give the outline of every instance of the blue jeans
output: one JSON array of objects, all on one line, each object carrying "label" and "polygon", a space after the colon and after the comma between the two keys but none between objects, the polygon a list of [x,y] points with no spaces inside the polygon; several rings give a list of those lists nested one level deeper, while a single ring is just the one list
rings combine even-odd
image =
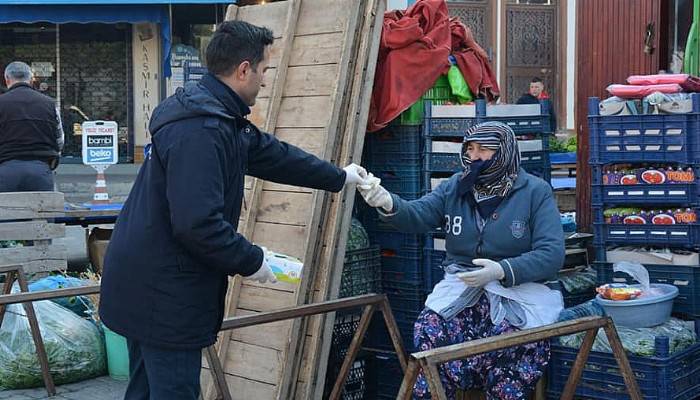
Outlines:
[{"label": "blue jeans", "polygon": [[125,395],[124,400],[198,400],[200,391],[201,349],[191,350],[173,350],[149,346],[133,340],[127,339],[130,367],[130,380]]},{"label": "blue jeans", "polygon": [[48,191],[54,191],[54,180],[53,173],[46,162],[37,160],[11,160],[0,163],[0,192]]}]

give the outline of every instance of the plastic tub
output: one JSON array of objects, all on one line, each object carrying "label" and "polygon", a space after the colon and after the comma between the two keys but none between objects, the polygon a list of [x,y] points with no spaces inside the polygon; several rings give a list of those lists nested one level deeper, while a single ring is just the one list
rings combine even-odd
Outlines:
[{"label": "plastic tub", "polygon": [[108,371],[111,378],[118,380],[129,380],[129,359],[126,338],[110,330],[110,329],[103,325],[103,328],[105,336],[105,344],[107,356]]},{"label": "plastic tub", "polygon": [[[633,300],[617,301],[603,299],[599,293],[596,297],[596,300],[604,309],[607,315],[611,317],[616,325],[632,328],[639,328],[655,326],[664,323],[670,319],[673,303],[673,299],[677,297],[679,293],[678,288],[672,285],[666,284],[651,284],[651,288],[660,289],[665,293],[663,295],[646,298],[641,298]],[[641,287],[641,285],[630,285],[633,287]]]}]

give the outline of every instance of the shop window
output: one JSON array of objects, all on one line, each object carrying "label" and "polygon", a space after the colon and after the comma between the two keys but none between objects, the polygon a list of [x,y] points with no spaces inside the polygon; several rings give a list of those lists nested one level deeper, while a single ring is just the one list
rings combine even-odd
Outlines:
[{"label": "shop window", "polygon": [[119,150],[120,162],[129,162],[133,160],[131,121],[131,83],[132,79],[131,24],[6,24],[0,26],[0,67],[14,60],[23,61],[31,65],[35,73],[35,87],[59,102],[66,139],[62,163],[81,163],[81,133],[80,124],[87,120],[105,120],[116,121],[119,126]]}]

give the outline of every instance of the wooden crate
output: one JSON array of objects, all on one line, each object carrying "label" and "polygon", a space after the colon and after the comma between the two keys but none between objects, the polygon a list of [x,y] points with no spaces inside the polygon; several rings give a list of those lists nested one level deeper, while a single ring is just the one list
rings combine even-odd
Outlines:
[{"label": "wooden crate", "polygon": [[0,265],[22,265],[26,273],[34,273],[61,270],[65,270],[67,266],[67,253],[65,245],[53,243],[54,239],[65,237],[65,225],[51,222],[53,218],[64,216],[64,194],[57,192],[10,192],[0,194],[0,241],[22,241],[22,247],[0,248]]}]

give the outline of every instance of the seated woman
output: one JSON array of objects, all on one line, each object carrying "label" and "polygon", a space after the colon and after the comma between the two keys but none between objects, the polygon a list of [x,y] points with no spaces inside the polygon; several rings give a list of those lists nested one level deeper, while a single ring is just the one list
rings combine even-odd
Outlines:
[{"label": "seated woman", "polygon": [[[462,150],[463,172],[458,173],[418,200],[406,201],[384,189],[375,177],[372,184],[357,187],[367,203],[379,210],[380,218],[401,231],[409,233],[428,233],[442,226],[446,235],[446,257],[441,266],[445,272],[444,279],[435,286],[414,326],[414,345],[421,351],[553,323],[563,307],[561,294],[538,282],[554,279],[564,260],[564,238],[559,214],[550,186],[545,182],[521,169],[517,141],[511,128],[501,123],[489,122],[474,126],[466,132]],[[444,364],[438,369],[448,398],[454,398],[457,389],[484,389],[488,399],[525,399],[534,388],[549,360],[549,341],[514,347]],[[421,373],[414,388],[414,398],[421,399],[431,398],[425,378]]]}]

